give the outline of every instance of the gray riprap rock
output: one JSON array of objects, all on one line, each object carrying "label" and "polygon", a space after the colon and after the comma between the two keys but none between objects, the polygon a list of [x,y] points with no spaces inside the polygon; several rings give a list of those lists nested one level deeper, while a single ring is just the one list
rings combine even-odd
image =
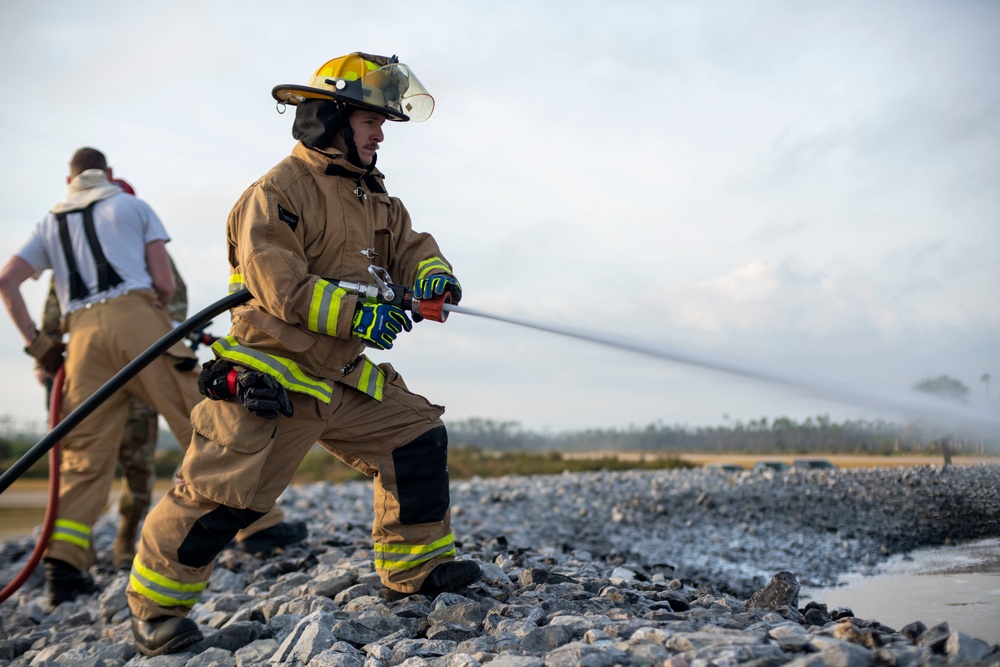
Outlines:
[{"label": "gray riprap rock", "polygon": [[427,616],[428,621],[433,624],[440,623],[451,623],[465,628],[476,629],[482,624],[484,617],[481,605],[477,602],[462,597],[462,601],[448,605],[436,605]]},{"label": "gray riprap rock", "polygon": [[948,638],[945,644],[945,652],[947,656],[971,663],[983,660],[990,654],[990,646],[985,642],[979,639],[971,637],[961,632],[953,632]]},{"label": "gray riprap rock", "polygon": [[787,663],[785,667],[871,667],[874,663],[874,654],[859,646],[846,642],[832,645],[817,653],[799,657]]},{"label": "gray riprap rock", "polygon": [[[1000,466],[956,466],[946,471],[928,465],[913,469],[838,470],[819,476],[806,474],[718,476],[701,470],[629,471],[469,480],[452,483],[453,526],[460,556],[483,564],[484,579],[458,593],[385,600],[372,563],[370,482],[292,486],[279,499],[289,517],[310,523],[310,539],[266,557],[228,548],[220,554],[206,592],[190,616],[204,628],[205,640],[181,654],[148,659],[134,654],[128,607],[122,606],[124,576],[101,567],[90,570],[101,592],[50,609],[40,576],[33,576],[0,607],[0,667],[180,667],[218,663],[240,667],[638,667],[776,667],[782,664],[905,667],[1000,666],[1000,648],[952,631],[946,624],[929,628],[917,621],[898,631],[872,620],[856,618],[848,607],[828,610],[820,598],[798,610],[792,583],[775,572],[794,572],[805,585],[822,586],[846,572],[918,546],[1000,535]],[[92,531],[99,561],[109,560],[118,516],[109,512],[100,518]],[[0,542],[0,570],[31,552],[31,539]]]},{"label": "gray riprap rock", "polygon": [[98,600],[98,612],[101,618],[106,622],[110,621],[116,614],[127,608],[127,598],[125,592],[128,582],[128,576],[120,576],[114,578],[104,590],[100,594]]},{"label": "gray riprap rock", "polygon": [[325,612],[318,612],[300,620],[267,661],[273,665],[295,665],[299,663],[306,665],[316,655],[329,648],[337,640],[329,628],[336,620],[332,615]]},{"label": "gray riprap rock", "polygon": [[198,646],[219,648],[232,653],[245,646],[259,639],[265,639],[271,637],[271,630],[267,625],[254,621],[244,621],[229,624],[214,633],[207,634],[205,638]]},{"label": "gray riprap rock", "polygon": [[235,655],[231,652],[218,647],[213,647],[205,650],[192,658],[186,663],[185,667],[237,667],[237,661]]},{"label": "gray riprap rock", "polygon": [[364,667],[366,663],[365,655],[362,653],[357,653],[338,651],[331,649],[327,649],[314,657],[309,663],[307,667]]},{"label": "gray riprap rock", "polygon": [[798,604],[798,594],[801,586],[794,574],[787,571],[782,571],[775,574],[767,585],[762,589],[754,593],[746,603],[747,607],[752,609],[761,608],[766,608],[777,610],[784,608],[796,608]]},{"label": "gray riprap rock", "polygon": [[278,642],[273,639],[269,638],[254,641],[236,650],[234,656],[236,660],[237,667],[256,667],[254,666],[265,664],[278,648]]},{"label": "gray riprap rock", "polygon": [[448,622],[431,624],[426,633],[427,639],[450,641],[455,643],[475,638],[478,634],[476,628],[455,623]]},{"label": "gray riprap rock", "polygon": [[625,652],[610,646],[595,646],[580,642],[573,642],[561,646],[548,653],[545,658],[545,667],[612,667],[616,665],[623,665],[628,663],[628,658]]},{"label": "gray riprap rock", "polygon": [[526,653],[534,655],[544,655],[573,640],[574,632],[565,626],[550,625],[542,627],[535,627],[529,630],[522,638],[522,648]]},{"label": "gray riprap rock", "polygon": [[428,663],[429,667],[481,667],[482,662],[467,654],[456,652],[450,654],[429,660]]},{"label": "gray riprap rock", "polygon": [[546,663],[543,659],[535,657],[511,655],[502,655],[495,658],[489,662],[490,667],[545,667]]},{"label": "gray riprap rock", "polygon": [[358,578],[357,574],[346,570],[334,570],[319,575],[310,581],[306,586],[306,590],[313,595],[334,598],[341,592],[358,583]]}]

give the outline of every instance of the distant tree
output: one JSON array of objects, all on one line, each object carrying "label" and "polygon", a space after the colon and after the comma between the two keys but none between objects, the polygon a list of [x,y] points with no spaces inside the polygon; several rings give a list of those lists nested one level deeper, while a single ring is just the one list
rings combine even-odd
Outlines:
[{"label": "distant tree", "polygon": [[[946,375],[942,375],[935,378],[925,378],[914,385],[915,390],[963,403],[968,403],[969,388],[960,381]],[[944,466],[950,465],[952,456],[950,436],[941,437],[940,443],[944,458]]]},{"label": "distant tree", "polygon": [[964,403],[968,403],[969,388],[960,381],[944,374],[934,378],[927,378],[918,382],[913,386],[916,390]]},{"label": "distant tree", "polygon": [[980,381],[985,384],[986,394],[986,402],[988,408],[990,403],[989,383],[991,379],[991,375],[989,373],[985,373],[981,376]]}]

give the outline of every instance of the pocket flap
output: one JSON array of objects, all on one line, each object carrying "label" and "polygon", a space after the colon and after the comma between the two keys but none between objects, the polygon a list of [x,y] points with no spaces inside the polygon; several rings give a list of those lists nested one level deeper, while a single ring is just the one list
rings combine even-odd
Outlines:
[{"label": "pocket flap", "polygon": [[234,451],[246,454],[253,454],[263,449],[274,436],[276,427],[275,420],[255,416],[239,403],[226,401],[213,401],[207,398],[196,405],[191,414],[191,422],[194,429],[205,438]]}]

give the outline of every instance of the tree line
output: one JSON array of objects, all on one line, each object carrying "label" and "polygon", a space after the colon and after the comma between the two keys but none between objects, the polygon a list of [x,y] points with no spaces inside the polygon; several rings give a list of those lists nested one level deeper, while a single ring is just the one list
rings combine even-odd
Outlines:
[{"label": "tree line", "polygon": [[1000,438],[985,439],[930,433],[916,425],[902,425],[884,421],[849,420],[837,423],[824,415],[797,421],[789,417],[762,418],[745,422],[726,419],[723,425],[695,427],[657,423],[620,429],[593,429],[556,433],[541,433],[522,428],[519,422],[475,418],[447,423],[451,446],[468,446],[497,451],[555,451],[564,452],[621,451],[737,453],[788,455],[815,453],[889,455],[909,453],[940,454],[947,448],[955,455],[1000,453]]}]

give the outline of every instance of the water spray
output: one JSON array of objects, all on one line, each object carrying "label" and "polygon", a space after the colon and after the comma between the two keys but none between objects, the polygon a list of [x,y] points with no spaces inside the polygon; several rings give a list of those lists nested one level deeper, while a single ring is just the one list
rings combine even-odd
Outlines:
[{"label": "water spray", "polygon": [[495,314],[445,302],[441,308],[445,313],[452,312],[493,320],[573,338],[687,365],[705,368],[789,387],[814,395],[861,407],[882,409],[906,415],[922,423],[932,423],[939,427],[990,437],[1000,436],[1000,416],[991,415],[962,404],[945,401],[927,394],[883,389],[878,390],[815,376],[801,376],[780,372],[750,363],[690,352],[666,345],[614,337],[573,327],[563,327]]},{"label": "water spray", "polygon": [[586,331],[576,327],[564,327],[500,315],[453,304],[448,293],[429,300],[417,300],[409,288],[392,284],[388,273],[381,267],[373,266],[368,268],[376,284],[368,285],[339,281],[340,287],[357,294],[363,299],[395,304],[427,319],[443,322],[451,312],[488,319],[573,338],[687,365],[704,368],[788,387],[820,397],[867,408],[876,408],[906,415],[922,426],[936,426],[954,433],[958,431],[988,437],[1000,436],[1000,416],[991,415],[961,404],[918,392],[871,388],[815,376],[802,376],[781,372],[762,366],[705,354],[699,354],[669,346]]}]

